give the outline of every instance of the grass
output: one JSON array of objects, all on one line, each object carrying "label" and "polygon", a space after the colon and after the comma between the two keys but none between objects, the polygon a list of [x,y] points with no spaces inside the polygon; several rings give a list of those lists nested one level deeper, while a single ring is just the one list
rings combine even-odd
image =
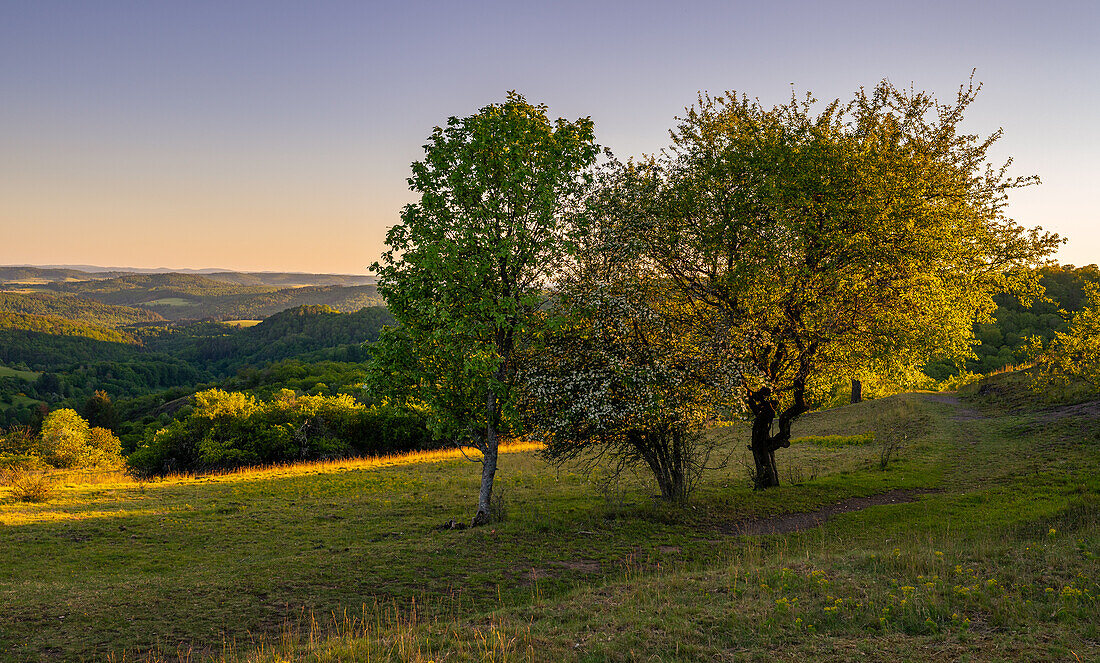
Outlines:
[{"label": "grass", "polygon": [[32,371],[20,370],[0,365],[0,377],[15,377],[25,381],[29,381],[32,382],[37,379],[40,373]]},{"label": "grass", "polygon": [[[748,489],[743,429],[719,429],[733,458],[724,469],[710,473],[687,509],[663,505],[644,476],[626,476],[617,486],[599,486],[572,470],[547,467],[530,448],[502,455],[498,484],[509,508],[508,521],[475,530],[439,531],[440,523],[471,516],[480,467],[450,452],[384,460],[313,464],[139,483],[118,475],[56,477],[56,497],[44,504],[16,502],[0,488],[0,660],[204,660],[238,661],[467,660],[1077,660],[1100,658],[1100,452],[1098,421],[955,402],[939,395],[908,394],[816,413],[795,426],[798,437],[904,432],[905,442],[886,471],[878,471],[876,443],[838,447],[796,443],[778,457],[794,484],[757,494]],[[898,488],[935,489],[914,502],[881,505],[829,519],[823,526],[783,535],[735,537],[725,534],[728,523],[817,508]]]},{"label": "grass", "polygon": [[263,320],[229,320],[223,321],[223,324],[230,325],[243,328],[251,327],[260,324]]},{"label": "grass", "polygon": [[184,298],[176,297],[168,297],[147,301],[140,304],[143,306],[167,306],[171,307],[180,306],[189,306],[194,305],[195,302]]}]

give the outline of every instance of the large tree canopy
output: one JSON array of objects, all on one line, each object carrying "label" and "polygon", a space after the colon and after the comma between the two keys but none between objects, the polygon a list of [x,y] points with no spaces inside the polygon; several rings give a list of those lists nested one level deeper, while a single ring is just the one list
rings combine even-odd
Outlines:
[{"label": "large tree canopy", "polygon": [[421,197],[403,210],[401,223],[391,228],[386,239],[390,248],[374,266],[379,275],[379,290],[402,329],[386,334],[377,357],[394,359],[393,365],[378,370],[402,373],[407,396],[427,404],[437,433],[461,444],[472,444],[483,453],[482,485],[474,524],[488,522],[499,436],[516,432],[521,422],[515,407],[515,383],[519,356],[542,322],[537,310],[545,302],[546,289],[569,257],[571,221],[598,153],[590,119],[549,121],[545,106],[533,106],[513,92],[504,103],[486,106],[470,117],[449,119],[445,128],[436,128],[429,137],[423,160],[413,164],[409,187]]},{"label": "large tree canopy", "polygon": [[1023,228],[1004,215],[1009,190],[1038,181],[1032,177],[1009,177],[1006,167],[989,165],[986,154],[1001,132],[984,138],[961,131],[960,124],[978,89],[963,85],[953,102],[942,104],[926,93],[900,90],[885,82],[845,103],[836,100],[816,112],[812,97],[769,109],[735,93],[703,97],[679,120],[667,158],[660,163],[650,213],[637,228],[648,237],[654,259],[685,297],[708,308],[703,320],[724,352],[720,360],[741,367],[743,401],[753,416],[752,448],[758,489],[779,484],[774,452],[789,445],[791,423],[808,409],[807,394],[814,381],[886,366],[920,366],[933,357],[961,358],[971,354],[973,322],[987,320],[995,307],[993,295],[1008,289],[1029,297],[1040,290],[1030,267],[1054,251],[1057,236]]}]

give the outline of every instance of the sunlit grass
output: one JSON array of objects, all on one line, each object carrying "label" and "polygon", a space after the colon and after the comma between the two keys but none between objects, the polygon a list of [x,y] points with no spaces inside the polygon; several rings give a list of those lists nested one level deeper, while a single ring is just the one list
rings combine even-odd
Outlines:
[{"label": "sunlit grass", "polygon": [[[508,519],[476,530],[440,530],[448,520],[467,521],[475,505],[481,467],[453,449],[377,458],[334,460],[141,482],[119,473],[59,475],[57,495],[45,504],[18,503],[0,494],[0,628],[11,643],[0,660],[79,659],[252,662],[646,660],[875,660],[1076,660],[1099,660],[1100,456],[1073,419],[1031,426],[1026,415],[987,410],[960,419],[952,400],[908,394],[814,414],[797,423],[796,436],[874,435],[874,442],[831,447],[799,442],[778,453],[784,486],[761,493],[751,492],[745,466],[746,431],[739,425],[716,431],[725,465],[708,473],[688,508],[663,505],[645,472],[629,473],[610,486],[608,477],[545,464],[536,444],[508,445],[496,482],[508,508]],[[899,488],[939,489],[912,503],[882,505],[836,517],[819,527],[782,535],[736,538],[723,529],[730,522],[814,509]],[[904,415],[907,442],[885,472],[876,468],[878,431]]]}]

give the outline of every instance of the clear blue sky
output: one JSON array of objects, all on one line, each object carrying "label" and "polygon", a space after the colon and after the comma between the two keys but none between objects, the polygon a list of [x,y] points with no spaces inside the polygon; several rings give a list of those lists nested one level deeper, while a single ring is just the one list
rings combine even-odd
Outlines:
[{"label": "clear blue sky", "polygon": [[229,2],[68,2],[0,0],[0,264],[45,263],[361,272],[381,253],[385,232],[411,197],[404,180],[431,128],[450,115],[465,115],[515,89],[563,117],[592,116],[599,141],[623,157],[661,149],[676,115],[702,91],[743,90],[769,104],[787,100],[792,84],[823,99],[842,97],[885,78],[950,97],[975,67],[986,88],[970,113],[969,128],[984,133],[1004,127],[997,157],[1015,156],[1014,173],[1041,175],[1043,185],[1013,194],[1010,212],[1021,224],[1042,226],[1070,238],[1059,259],[1077,264],[1100,262],[1100,214],[1097,210],[1100,86],[1100,2],[825,2]]}]

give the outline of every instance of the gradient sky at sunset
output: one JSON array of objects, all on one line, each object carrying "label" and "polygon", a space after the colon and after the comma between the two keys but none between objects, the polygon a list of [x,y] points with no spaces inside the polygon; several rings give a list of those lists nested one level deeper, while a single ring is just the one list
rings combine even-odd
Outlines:
[{"label": "gradient sky at sunset", "polygon": [[592,116],[599,141],[622,157],[661,149],[677,114],[702,91],[738,90],[772,105],[808,88],[820,99],[842,98],[883,78],[950,97],[975,67],[985,86],[970,115],[969,128],[984,133],[1004,127],[997,157],[1015,156],[1015,174],[1040,174],[1043,185],[1014,193],[1010,212],[1021,224],[1042,226],[1070,238],[1059,259],[1076,264],[1100,262],[1100,212],[1094,200],[1100,178],[1100,38],[1100,2],[818,2],[228,2],[68,2],[0,0],[0,264],[74,264],[361,273],[382,251],[385,232],[411,197],[404,180],[431,128],[450,115],[465,115],[515,89],[560,117]]}]

